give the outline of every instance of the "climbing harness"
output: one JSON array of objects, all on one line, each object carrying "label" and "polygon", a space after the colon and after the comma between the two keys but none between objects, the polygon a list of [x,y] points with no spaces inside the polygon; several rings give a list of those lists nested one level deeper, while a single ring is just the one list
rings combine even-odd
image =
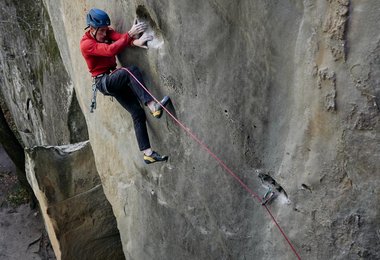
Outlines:
[{"label": "climbing harness", "polygon": [[242,181],[221,159],[208,148],[206,144],[205,144],[186,126],[181,122],[164,106],[161,103],[133,74],[129,69],[123,67],[119,69],[127,71],[142,88],[154,99],[154,101],[161,105],[166,112],[185,132],[205,150],[211,156],[221,165],[223,169],[233,177],[252,197],[256,198],[259,203],[264,207],[274,223],[290,247],[291,249],[298,259],[302,259],[301,258],[297,251],[279,224],[266,204],[262,204],[263,200]]},{"label": "climbing harness", "polygon": [[94,84],[92,86],[92,98],[90,108],[90,113],[93,113],[96,108],[96,103],[97,91],[96,84],[94,81]]},{"label": "climbing harness", "polygon": [[[96,103],[97,91],[99,90],[103,95],[107,96],[111,96],[111,100],[113,103],[113,97],[112,95],[107,89],[104,76],[109,74],[109,73],[103,73],[93,77],[93,78],[92,93],[93,91],[92,98],[90,108],[90,112],[93,113],[96,108]],[[100,85],[98,90],[97,84],[101,84]],[[110,70],[110,74],[114,71]]]}]

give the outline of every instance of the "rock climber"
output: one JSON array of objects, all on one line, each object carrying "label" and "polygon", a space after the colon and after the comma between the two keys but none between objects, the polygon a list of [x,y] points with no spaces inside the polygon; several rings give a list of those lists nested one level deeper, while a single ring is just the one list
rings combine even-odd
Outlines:
[{"label": "rock climber", "polygon": [[168,103],[170,97],[166,96],[161,101],[162,106],[153,99],[137,82],[129,73],[130,72],[144,85],[140,70],[136,66],[116,69],[116,55],[122,52],[125,48],[134,46],[147,49],[146,43],[152,40],[153,36],[149,36],[143,33],[148,28],[145,22],[133,22],[133,25],[127,33],[122,34],[109,27],[111,23],[108,14],[102,10],[94,8],[89,11],[86,18],[87,22],[86,31],[80,42],[80,48],[94,81],[95,97],[97,89],[104,95],[112,96],[130,113],[133,120],[134,128],[139,148],[143,153],[143,160],[148,164],[167,160],[169,156],[163,156],[151,149],[146,123],[146,116],[140,102],[148,107],[153,117],[160,118],[163,112],[162,107]]}]

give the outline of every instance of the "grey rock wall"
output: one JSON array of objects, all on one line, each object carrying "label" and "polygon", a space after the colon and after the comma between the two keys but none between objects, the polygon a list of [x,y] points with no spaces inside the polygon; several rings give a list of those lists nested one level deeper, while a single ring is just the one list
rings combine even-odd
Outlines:
[{"label": "grey rock wall", "polygon": [[129,48],[118,57],[121,65],[138,65],[143,71],[146,82],[158,98],[167,93],[174,100],[170,110],[192,130],[253,190],[262,196],[266,191],[256,173],[270,174],[287,193],[287,199],[277,199],[269,207],[303,259],[377,259],[379,244],[379,123],[379,25],[378,12],[380,4],[375,1],[344,0],[224,1],[150,1],[55,1],[44,1],[53,25],[54,35],[86,121],[96,166],[107,198],[116,217],[125,257],[129,259],[291,259],[295,256],[260,204],[253,198],[167,116],[159,120],[147,119],[153,148],[170,155],[169,163],[145,166],[136,143],[130,117],[117,103],[99,95],[96,114],[90,114],[88,107],[91,96],[91,79],[79,49],[79,42],[84,32],[86,12],[93,7],[104,9],[110,14],[113,26],[124,33],[129,29],[136,13],[148,21],[155,38],[148,51]]},{"label": "grey rock wall", "polygon": [[[51,27],[49,17],[41,1],[36,1],[32,4],[28,1],[7,1],[0,2],[0,10],[2,19],[0,23],[1,33],[0,44],[2,49],[0,53],[0,66],[1,72],[0,83],[4,109],[9,110],[17,130],[16,135],[20,137],[20,141],[24,147],[30,147],[38,145],[58,145],[67,144],[71,141],[83,141],[88,139],[88,134],[82,113],[76,109],[77,105],[73,86],[63,64]],[[73,125],[77,125],[74,129],[69,123]]]},{"label": "grey rock wall", "polygon": [[74,84],[89,127],[90,138],[103,186],[117,219],[126,259],[293,259],[294,255],[263,209],[222,169],[166,116],[159,122],[149,118],[148,122],[154,147],[172,156],[167,164],[145,166],[138,151],[129,116],[119,105],[100,96],[98,109],[93,116],[86,109],[89,98],[90,78],[78,47],[86,12],[94,6],[110,13],[113,25],[118,30],[127,32],[136,13],[148,20],[155,38],[148,51],[128,49],[119,56],[121,65],[135,64],[142,68],[147,83],[158,97],[168,93],[173,99],[173,113],[191,129],[255,191],[262,195],[266,191],[257,177],[257,172],[270,174],[286,191],[289,200],[278,199],[269,207],[304,259],[378,259],[379,201],[378,184],[379,124],[377,64],[379,37],[378,3],[371,1],[328,0],[323,1],[138,1],[46,2],[50,16],[54,19],[54,30],[64,60]]},{"label": "grey rock wall", "polygon": [[26,166],[28,179],[40,204],[41,210],[45,221],[45,225],[57,259],[124,259],[119,235],[109,202],[105,198],[98,174],[95,167],[91,147],[88,141],[64,146],[40,146],[27,150]]},{"label": "grey rock wall", "polygon": [[[28,152],[27,159],[28,179],[40,204],[42,214],[45,218],[45,224],[58,259],[104,259],[108,257],[115,259],[122,259],[123,255],[120,242],[120,238],[112,211],[108,202],[105,198],[93,160],[93,154],[88,144],[73,144],[89,139],[85,119],[78,103],[72,83],[62,62],[61,56],[52,29],[49,16],[42,1],[5,1],[0,2],[0,72],[0,141],[19,169],[19,180],[26,185],[24,148],[34,147]],[[77,151],[57,146],[71,143],[79,150]],[[20,226],[15,232],[24,228]],[[28,231],[23,230],[24,235]]]}]

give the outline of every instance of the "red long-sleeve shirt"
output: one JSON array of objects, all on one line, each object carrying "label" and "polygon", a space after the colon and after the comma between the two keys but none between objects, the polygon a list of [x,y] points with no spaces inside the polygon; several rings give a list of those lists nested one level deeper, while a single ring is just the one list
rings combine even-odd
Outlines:
[{"label": "red long-sleeve shirt", "polygon": [[103,73],[108,72],[116,67],[116,59],[115,55],[119,54],[124,48],[131,44],[133,38],[127,34],[129,33],[121,34],[109,28],[106,35],[106,40],[113,42],[111,43],[101,43],[96,41],[92,36],[89,30],[85,33],[80,42],[80,47],[82,54],[85,59],[90,72],[93,77]]}]

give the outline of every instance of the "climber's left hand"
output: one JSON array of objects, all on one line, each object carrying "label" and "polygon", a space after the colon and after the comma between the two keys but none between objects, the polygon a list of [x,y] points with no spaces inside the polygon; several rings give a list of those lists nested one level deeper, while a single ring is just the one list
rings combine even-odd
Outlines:
[{"label": "climber's left hand", "polygon": [[153,36],[152,35],[148,35],[144,33],[139,39],[135,39],[133,42],[133,45],[141,48],[148,49],[148,47],[145,43],[149,41],[153,40]]}]

